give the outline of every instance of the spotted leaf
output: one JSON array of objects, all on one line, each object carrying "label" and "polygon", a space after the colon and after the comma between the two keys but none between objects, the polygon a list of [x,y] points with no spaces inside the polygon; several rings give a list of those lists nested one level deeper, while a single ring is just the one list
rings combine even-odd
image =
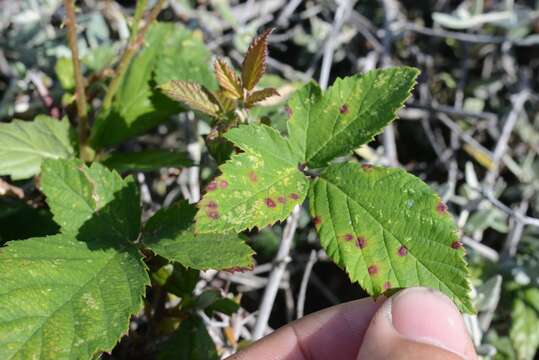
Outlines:
[{"label": "spotted leaf", "polygon": [[298,91],[289,102],[291,117],[288,124],[290,141],[302,156],[302,161],[312,168],[322,167],[336,157],[346,154],[359,146],[368,142],[396,117],[396,111],[401,108],[405,100],[409,97],[419,71],[415,68],[403,67],[373,70],[363,75],[358,75],[336,80],[334,84],[323,94],[317,84],[311,82]]},{"label": "spotted leaf", "polygon": [[276,130],[264,125],[244,125],[226,132],[225,137],[245,152],[233,155],[230,160],[220,166],[222,174],[209,183],[206,189],[206,193],[198,205],[199,209],[196,216],[196,231],[201,232],[218,232],[222,233],[232,231],[238,232],[255,227],[263,227],[285,219],[291,212],[295,205],[301,204],[305,197],[308,189],[308,180],[298,168],[298,159],[286,140]]},{"label": "spotted leaf", "polygon": [[422,286],[438,289],[450,297],[463,311],[473,312],[463,247],[453,245],[459,242],[456,227],[445,206],[441,206],[440,198],[421,180],[403,170],[360,165],[348,163],[329,166],[312,185],[309,194],[310,211],[317,220],[317,227],[321,243],[332,260],[346,270],[352,281],[356,281],[370,294],[375,296],[389,289]]}]

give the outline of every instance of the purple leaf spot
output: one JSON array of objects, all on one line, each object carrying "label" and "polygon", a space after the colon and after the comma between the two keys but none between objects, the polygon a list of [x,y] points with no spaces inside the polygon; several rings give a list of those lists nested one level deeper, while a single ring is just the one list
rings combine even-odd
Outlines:
[{"label": "purple leaf spot", "polygon": [[372,276],[376,275],[378,272],[378,267],[375,265],[370,265],[368,268],[368,273]]},{"label": "purple leaf spot", "polygon": [[342,104],[339,109],[340,114],[347,114],[349,110],[347,104]]},{"label": "purple leaf spot", "polygon": [[451,248],[457,250],[463,247],[463,246],[462,242],[458,241],[453,241],[451,245]]},{"label": "purple leaf spot", "polygon": [[365,248],[367,244],[367,241],[365,237],[359,236],[358,236],[356,240],[356,245],[361,249]]},{"label": "purple leaf spot", "polygon": [[275,208],[276,206],[275,202],[270,198],[266,198],[265,201],[266,206],[270,208]]},{"label": "purple leaf spot", "polygon": [[353,240],[354,238],[355,237],[351,234],[345,234],[343,237],[344,240],[349,241]]},{"label": "purple leaf spot", "polygon": [[405,247],[407,246],[401,245],[398,250],[398,255],[402,257],[402,256],[406,256],[408,252],[408,249]]}]

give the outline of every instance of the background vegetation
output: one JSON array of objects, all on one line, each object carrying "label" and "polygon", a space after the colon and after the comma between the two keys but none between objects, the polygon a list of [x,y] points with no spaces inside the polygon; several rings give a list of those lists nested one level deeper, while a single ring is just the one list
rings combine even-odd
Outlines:
[{"label": "background vegetation", "polygon": [[[90,106],[88,120],[97,129],[89,141],[101,150],[96,156],[111,168],[133,174],[141,191],[143,220],[177,200],[199,201],[201,191],[214,176],[219,159],[210,155],[203,139],[210,131],[207,118],[185,110],[153,91],[154,84],[173,78],[197,81],[211,88],[216,84],[210,69],[215,55],[225,56],[238,66],[251,40],[262,29],[276,27],[269,40],[268,72],[261,85],[275,87],[279,93],[253,112],[283,131],[286,125],[286,98],[300,85],[315,78],[324,88],[338,77],[390,65],[410,65],[422,70],[416,89],[399,119],[372,143],[355,150],[355,159],[405,168],[433,186],[448,205],[460,229],[473,275],[474,301],[479,315],[465,316],[479,353],[489,359],[533,359],[539,344],[539,4],[535,1],[451,1],[447,0],[313,1],[256,0],[160,1],[161,9],[154,14],[160,23],[146,30],[126,66],[127,81],[119,82],[114,103],[107,94],[125,55],[135,14],[135,1],[77,1],[77,43]],[[283,224],[246,234],[249,244],[257,251],[255,269],[245,272],[190,271],[152,262],[152,286],[145,309],[132,320],[129,333],[105,359],[146,359],[182,348],[195,349],[184,358],[194,358],[196,351],[204,351],[202,358],[226,357],[254,339],[304,314],[365,295],[321,250],[312,224],[303,208]],[[0,121],[31,120],[38,114],[76,118],[75,85],[65,27],[66,10],[61,0],[0,1]],[[58,229],[38,189],[39,180],[19,180],[16,176],[0,178],[0,245],[10,240],[57,233]],[[183,330],[170,335],[183,317],[171,311],[180,299],[192,301],[186,309],[198,313]],[[161,149],[175,150],[174,156],[122,159],[110,155],[117,153]],[[0,168],[10,160],[2,150],[0,139]],[[110,110],[100,117],[94,110],[100,107]],[[149,0],[148,9],[158,2]]]}]

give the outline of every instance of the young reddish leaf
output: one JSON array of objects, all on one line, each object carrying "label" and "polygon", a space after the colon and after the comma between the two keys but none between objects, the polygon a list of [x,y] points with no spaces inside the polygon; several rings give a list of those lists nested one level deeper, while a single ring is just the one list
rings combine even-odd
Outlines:
[{"label": "young reddish leaf", "polygon": [[273,88],[264,88],[266,89],[259,90],[254,92],[249,95],[246,101],[245,106],[248,108],[252,107],[253,105],[266,99],[273,96],[279,96],[280,94]]},{"label": "young reddish leaf", "polygon": [[225,94],[225,91],[221,90],[217,92],[216,91],[215,96],[219,102],[221,108],[224,113],[227,113],[235,110],[236,106],[235,101]]},{"label": "young reddish leaf", "polygon": [[197,110],[206,114],[216,117],[219,115],[220,111],[219,101],[216,99],[215,95],[204,87],[196,83],[180,80],[173,80],[160,85],[159,87],[166,95],[172,99],[180,102],[194,110]]},{"label": "young reddish leaf", "polygon": [[238,99],[242,98],[243,94],[242,82],[240,78],[234,70],[222,59],[218,58],[214,64],[215,74],[220,87],[223,91],[224,95],[232,99]]},{"label": "young reddish leaf", "polygon": [[274,29],[268,29],[253,40],[248,49],[242,65],[242,79],[244,88],[248,90],[252,90],[265,72],[266,67],[267,49],[267,39],[273,30]]}]

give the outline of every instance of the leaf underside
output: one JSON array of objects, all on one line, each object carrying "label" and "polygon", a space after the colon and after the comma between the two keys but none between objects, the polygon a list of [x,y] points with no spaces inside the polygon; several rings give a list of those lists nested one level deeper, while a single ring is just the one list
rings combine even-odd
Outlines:
[{"label": "leaf underside", "polygon": [[59,120],[47,116],[39,115],[32,121],[15,120],[10,123],[0,124],[0,175],[9,175],[14,180],[22,179],[31,177],[39,173],[41,164],[44,159],[74,158],[75,154],[72,144],[72,140],[74,136],[73,131],[67,119]]},{"label": "leaf underside", "polygon": [[160,88],[167,96],[174,100],[178,101],[192,109],[199,111],[208,115],[216,117],[220,111],[220,107],[216,98],[206,89],[197,83],[179,80],[172,80],[161,85]]},{"label": "leaf underside", "polygon": [[309,194],[310,209],[315,221],[322,245],[333,261],[346,270],[352,281],[356,281],[370,294],[375,296],[389,289],[419,286],[435,288],[446,294],[464,311],[473,312],[469,295],[470,289],[463,248],[459,242],[455,224],[438,196],[422,181],[403,170],[359,165],[349,163],[329,166],[312,185]]},{"label": "leaf underside", "polygon": [[289,102],[291,117],[288,123],[289,137],[291,143],[301,155],[302,161],[312,168],[317,168],[325,166],[336,157],[346,154],[361,145],[369,142],[388,124],[395,119],[397,110],[401,108],[405,100],[409,97],[419,71],[415,68],[402,67],[373,70],[364,74],[337,80],[324,94],[316,84],[311,82],[295,93]]},{"label": "leaf underside", "polygon": [[234,155],[224,164],[220,166],[222,174],[210,183],[203,198],[198,204],[199,210],[196,216],[196,228],[199,233],[215,232],[224,233],[232,231],[238,232],[255,227],[261,228],[285,219],[296,205],[301,204],[305,197],[308,189],[308,180],[297,168],[298,162],[296,156],[284,138],[275,130],[264,125],[244,125],[226,132],[225,137],[246,152]]},{"label": "leaf underside", "polygon": [[243,89],[240,77],[236,74],[235,70],[230,67],[223,59],[217,59],[214,65],[214,68],[217,81],[220,87],[223,91],[226,96],[232,99],[238,99],[242,98],[243,94]]},{"label": "leaf underside", "polygon": [[168,208],[158,211],[146,224],[144,232],[144,242],[147,247],[157,254],[170,260],[178,262],[187,267],[201,270],[214,269],[253,268],[252,250],[237,234],[195,234],[192,226],[196,210],[195,207],[184,202],[180,202]]},{"label": "leaf underside", "polygon": [[[55,217],[61,224],[63,233],[52,236],[10,242],[0,250],[0,359],[85,359],[93,357],[98,352],[111,350],[122,335],[128,333],[129,317],[140,310],[145,287],[150,284],[145,265],[137,248],[130,243],[140,226],[139,219],[132,219],[132,213],[139,217],[138,195],[130,180],[123,180],[99,164],[95,164],[89,169],[77,160],[47,160],[43,166],[42,181],[47,185],[47,200]],[[64,176],[63,183],[55,187],[52,183],[62,181],[57,176]],[[68,218],[71,213],[72,223]],[[70,204],[75,206],[68,210]]]}]

